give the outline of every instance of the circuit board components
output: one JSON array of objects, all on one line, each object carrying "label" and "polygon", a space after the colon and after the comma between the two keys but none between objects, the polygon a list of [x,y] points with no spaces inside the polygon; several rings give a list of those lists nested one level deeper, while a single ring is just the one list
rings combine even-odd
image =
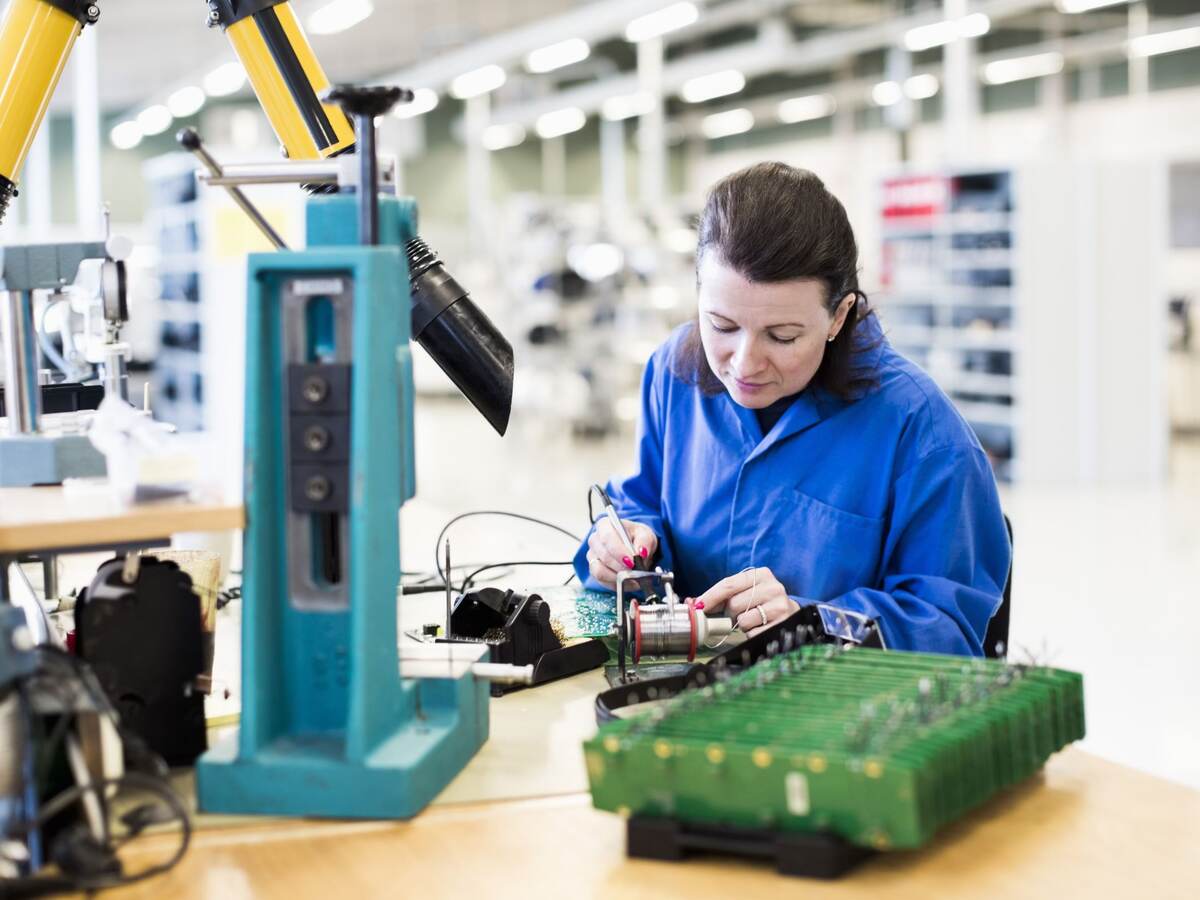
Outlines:
[{"label": "circuit board components", "polygon": [[650,711],[605,724],[584,747],[594,806],[636,818],[668,819],[696,825],[837,836],[850,844],[877,849],[920,847],[943,826],[1041,768],[1051,754],[1085,735],[1082,676],[1069,671],[950,656],[809,645],[767,658],[738,673],[691,690]]}]

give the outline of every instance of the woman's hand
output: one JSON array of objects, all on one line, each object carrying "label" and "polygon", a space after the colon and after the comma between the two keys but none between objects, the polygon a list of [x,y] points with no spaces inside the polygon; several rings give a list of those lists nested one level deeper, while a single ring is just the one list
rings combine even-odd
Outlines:
[{"label": "woman's hand", "polygon": [[696,606],[710,616],[722,611],[735,621],[735,626],[748,636],[752,637],[789,616],[797,610],[797,605],[788,595],[784,587],[767,567],[758,567],[726,577],[696,599]]},{"label": "woman's hand", "polygon": [[630,557],[624,542],[617,534],[609,519],[601,517],[588,541],[587,559],[591,576],[606,587],[615,589],[617,572],[644,567],[654,554],[658,545],[658,537],[648,526],[628,520],[621,520],[640,558],[636,560]]}]

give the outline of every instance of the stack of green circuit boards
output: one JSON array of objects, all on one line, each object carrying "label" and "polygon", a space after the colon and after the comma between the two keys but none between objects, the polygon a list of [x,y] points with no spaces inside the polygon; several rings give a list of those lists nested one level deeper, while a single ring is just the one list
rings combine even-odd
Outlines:
[{"label": "stack of green circuit boards", "polygon": [[950,656],[808,646],[770,658],[711,686],[691,690],[651,711],[605,725],[584,747],[595,807],[629,815],[670,819],[701,825],[834,834],[853,844],[881,849],[920,847],[940,828],[1001,790],[1034,774],[1051,754],[1084,735],[1082,675],[1067,671]]}]

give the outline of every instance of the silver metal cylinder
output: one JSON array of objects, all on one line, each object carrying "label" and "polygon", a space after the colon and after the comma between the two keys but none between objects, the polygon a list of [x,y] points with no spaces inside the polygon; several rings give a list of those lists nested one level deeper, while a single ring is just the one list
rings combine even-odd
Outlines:
[{"label": "silver metal cylinder", "polygon": [[199,180],[212,186],[236,186],[262,184],[337,184],[340,165],[335,161],[300,162],[225,165],[219,175],[200,173]]},{"label": "silver metal cylinder", "polygon": [[102,381],[105,398],[116,397],[129,403],[127,360],[129,345],[122,343],[112,343],[104,346],[104,357],[102,365],[103,373]]},{"label": "silver metal cylinder", "polygon": [[3,300],[0,304],[6,360],[5,398],[10,435],[33,434],[38,430],[40,418],[39,355],[34,325],[32,291],[8,291],[3,294]]}]

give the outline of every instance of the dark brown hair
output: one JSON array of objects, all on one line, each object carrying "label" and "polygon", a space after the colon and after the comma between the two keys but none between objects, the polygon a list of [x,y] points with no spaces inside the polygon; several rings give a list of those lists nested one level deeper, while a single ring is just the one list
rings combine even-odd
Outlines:
[{"label": "dark brown hair", "polygon": [[[811,382],[844,400],[860,397],[876,383],[867,352],[876,345],[862,325],[873,314],[858,284],[858,247],[844,207],[814,173],[778,162],[763,162],[743,169],[724,178],[711,189],[700,219],[696,259],[698,283],[701,260],[709,253],[750,281],[767,283],[809,279],[821,282],[826,290],[826,308],[832,316],[848,293],[856,298],[845,324],[833,341],[825,345],[824,357]],[[712,396],[726,390],[706,362],[697,319],[682,343],[673,368],[677,376]]]}]

